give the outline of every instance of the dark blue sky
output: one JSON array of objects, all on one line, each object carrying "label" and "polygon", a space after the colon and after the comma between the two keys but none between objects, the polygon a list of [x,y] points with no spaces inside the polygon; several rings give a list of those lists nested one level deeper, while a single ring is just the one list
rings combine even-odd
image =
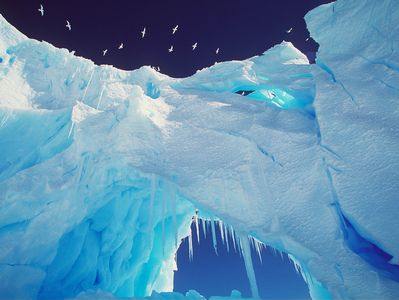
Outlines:
[{"label": "dark blue sky", "polygon": [[[308,35],[303,18],[306,12],[319,5],[332,1],[326,0],[207,0],[196,1],[188,0],[146,1],[118,0],[113,1],[97,0],[79,0],[57,1],[41,0],[37,1],[27,0],[1,0],[0,11],[7,19],[21,31],[30,37],[51,42],[58,47],[65,47],[100,64],[105,63],[124,69],[134,69],[144,65],[160,66],[162,72],[175,77],[187,76],[202,68],[210,65],[217,61],[247,58],[261,53],[283,40],[291,41],[298,48],[311,56],[318,46],[312,40],[305,42]],[[148,30],[148,36],[144,39],[140,39],[140,31],[145,25]],[[170,30],[176,23],[181,27],[173,37]],[[45,16],[41,17],[38,10],[40,3],[44,4]],[[65,26],[66,18],[72,23],[72,31],[68,32]],[[198,41],[198,48],[195,52],[191,51],[191,45]],[[176,51],[169,55],[167,50],[173,44]],[[117,47],[122,41],[126,47],[118,52]],[[103,57],[101,51],[105,48],[109,49],[108,55]],[[285,32],[291,27],[295,28],[289,35]],[[217,57],[214,50],[219,47],[220,53]]]},{"label": "dark blue sky", "polygon": [[[186,238],[179,249],[177,257],[178,270],[175,274],[175,290],[184,293],[191,289],[195,289],[203,295],[207,297],[216,295],[221,296],[225,296],[230,295],[231,290],[236,289],[240,291],[243,296],[249,297],[251,294],[243,260],[238,253],[231,249],[228,253],[226,246],[222,244],[222,240],[217,225],[216,228],[216,233],[218,245],[218,256],[214,253],[210,227],[208,227],[206,240],[200,225],[200,245],[197,241],[194,225],[192,225],[193,237],[194,259],[190,263],[188,252],[188,241]],[[252,257],[260,295],[262,299],[279,300],[299,300],[310,299],[307,286],[303,280],[301,275],[296,273],[294,267],[285,254],[281,258],[280,254],[275,255],[272,250],[268,249],[262,251],[262,264],[257,254],[253,249]]]}]

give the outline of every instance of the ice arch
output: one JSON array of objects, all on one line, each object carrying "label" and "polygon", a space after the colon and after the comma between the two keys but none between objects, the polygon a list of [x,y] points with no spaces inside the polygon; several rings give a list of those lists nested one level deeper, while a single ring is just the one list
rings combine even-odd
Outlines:
[{"label": "ice arch", "polygon": [[[289,43],[283,43],[255,58],[218,64],[184,79],[173,79],[146,67],[128,73],[108,66],[97,66],[62,49],[26,38],[1,17],[0,26],[0,147],[0,294],[10,298],[50,298],[56,294],[67,297],[91,288],[100,288],[120,296],[145,296],[153,290],[169,291],[176,243],[185,235],[195,208],[220,218],[240,232],[251,235],[267,244],[290,254],[300,265],[308,281],[312,297],[319,300],[328,297],[336,299],[398,299],[398,188],[399,176],[398,67],[399,5],[397,1],[341,0],[310,12],[306,18],[311,34],[320,45],[316,65],[309,65],[306,57]],[[245,97],[234,93],[241,89],[254,91]]]}]

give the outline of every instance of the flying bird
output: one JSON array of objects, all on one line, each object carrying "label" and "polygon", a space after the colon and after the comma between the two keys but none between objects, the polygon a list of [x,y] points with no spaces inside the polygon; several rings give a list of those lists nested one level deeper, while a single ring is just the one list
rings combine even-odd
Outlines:
[{"label": "flying bird", "polygon": [[179,26],[180,25],[176,25],[173,29],[172,27],[172,34],[173,36],[176,32]]},{"label": "flying bird", "polygon": [[218,47],[216,50],[216,54],[218,54],[220,49]]},{"label": "flying bird", "polygon": [[168,50],[169,54],[170,53],[174,51],[173,45],[171,45],[171,46]]},{"label": "flying bird", "polygon": [[193,50],[192,48],[193,52],[197,47],[198,43],[196,41],[196,43],[192,45],[192,46]]},{"label": "flying bird", "polygon": [[288,34],[292,32],[293,28],[291,27],[290,29],[286,31]]},{"label": "flying bird", "polygon": [[44,9],[42,4],[40,4],[40,8],[38,10],[41,14],[41,16],[44,16]]},{"label": "flying bird", "polygon": [[118,48],[120,50],[124,48],[124,45],[125,44],[121,43]]},{"label": "flying bird", "polygon": [[71,30],[71,25],[69,21],[67,19],[66,21],[66,27],[67,27],[70,32]]},{"label": "flying bird", "polygon": [[146,33],[146,28],[145,26],[141,32],[142,38],[144,38]]},{"label": "flying bird", "polygon": [[107,54],[108,50],[106,49],[104,50],[103,51],[103,56],[105,56]]}]

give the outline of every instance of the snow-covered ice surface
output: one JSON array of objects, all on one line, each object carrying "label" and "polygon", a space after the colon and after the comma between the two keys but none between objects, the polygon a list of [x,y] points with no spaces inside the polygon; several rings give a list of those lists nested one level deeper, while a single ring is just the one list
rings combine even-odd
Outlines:
[{"label": "snow-covered ice surface", "polygon": [[[399,118],[399,2],[395,0],[341,0],[312,10],[306,17],[311,36],[320,44],[316,65],[309,65],[306,57],[291,44],[285,42],[249,60],[220,63],[184,79],[174,79],[146,67],[127,72],[108,66],[100,66],[47,43],[28,39],[0,17],[0,294],[2,298],[46,299],[84,297],[86,291],[101,290],[117,297],[146,297],[153,291],[164,292],[173,290],[174,257],[181,239],[190,234],[190,225],[196,209],[208,218],[217,218],[234,227],[241,237],[250,235],[270,246],[288,253],[298,266],[308,284],[313,299],[399,299],[399,293]],[[247,258],[248,273],[256,297],[256,285],[252,280],[251,263]],[[164,296],[175,300],[181,296],[171,293]],[[193,292],[187,298],[201,297]]]}]

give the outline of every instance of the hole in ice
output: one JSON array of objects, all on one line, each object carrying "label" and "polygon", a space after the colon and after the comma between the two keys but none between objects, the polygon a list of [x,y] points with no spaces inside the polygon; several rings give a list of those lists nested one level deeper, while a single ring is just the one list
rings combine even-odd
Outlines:
[{"label": "hole in ice", "polygon": [[[192,235],[183,241],[177,253],[177,261],[178,269],[175,273],[174,284],[175,291],[184,293],[193,288],[207,298],[211,296],[229,296],[233,290],[239,290],[244,298],[252,295],[241,248],[238,242],[238,238],[230,226],[226,226],[222,223],[215,222],[213,227],[210,221],[198,219],[198,228],[194,219],[191,228]],[[285,253],[281,254],[251,238],[249,242],[253,266],[260,297],[264,299],[310,299],[308,288],[301,275],[297,273],[293,264]],[[198,243],[197,231],[200,238]],[[213,249],[215,244],[217,250]]]},{"label": "hole in ice", "polygon": [[3,61],[3,58],[1,56],[0,58],[0,63],[4,62]]},{"label": "hole in ice", "polygon": [[245,96],[256,101],[265,102],[282,109],[300,109],[305,108],[314,101],[314,95],[309,91],[303,91],[283,90],[278,88],[272,87],[253,87],[254,89],[248,86],[243,87],[241,86],[234,91],[235,93],[240,95]]},{"label": "hole in ice", "polygon": [[303,108],[313,102],[313,96],[308,94],[305,92],[302,93],[298,92],[285,91],[277,88],[271,89],[260,89],[255,91],[248,96],[255,100],[268,102],[282,109],[288,109]]},{"label": "hole in ice", "polygon": [[246,96],[254,92],[254,90],[239,90],[234,93],[244,96]]}]

